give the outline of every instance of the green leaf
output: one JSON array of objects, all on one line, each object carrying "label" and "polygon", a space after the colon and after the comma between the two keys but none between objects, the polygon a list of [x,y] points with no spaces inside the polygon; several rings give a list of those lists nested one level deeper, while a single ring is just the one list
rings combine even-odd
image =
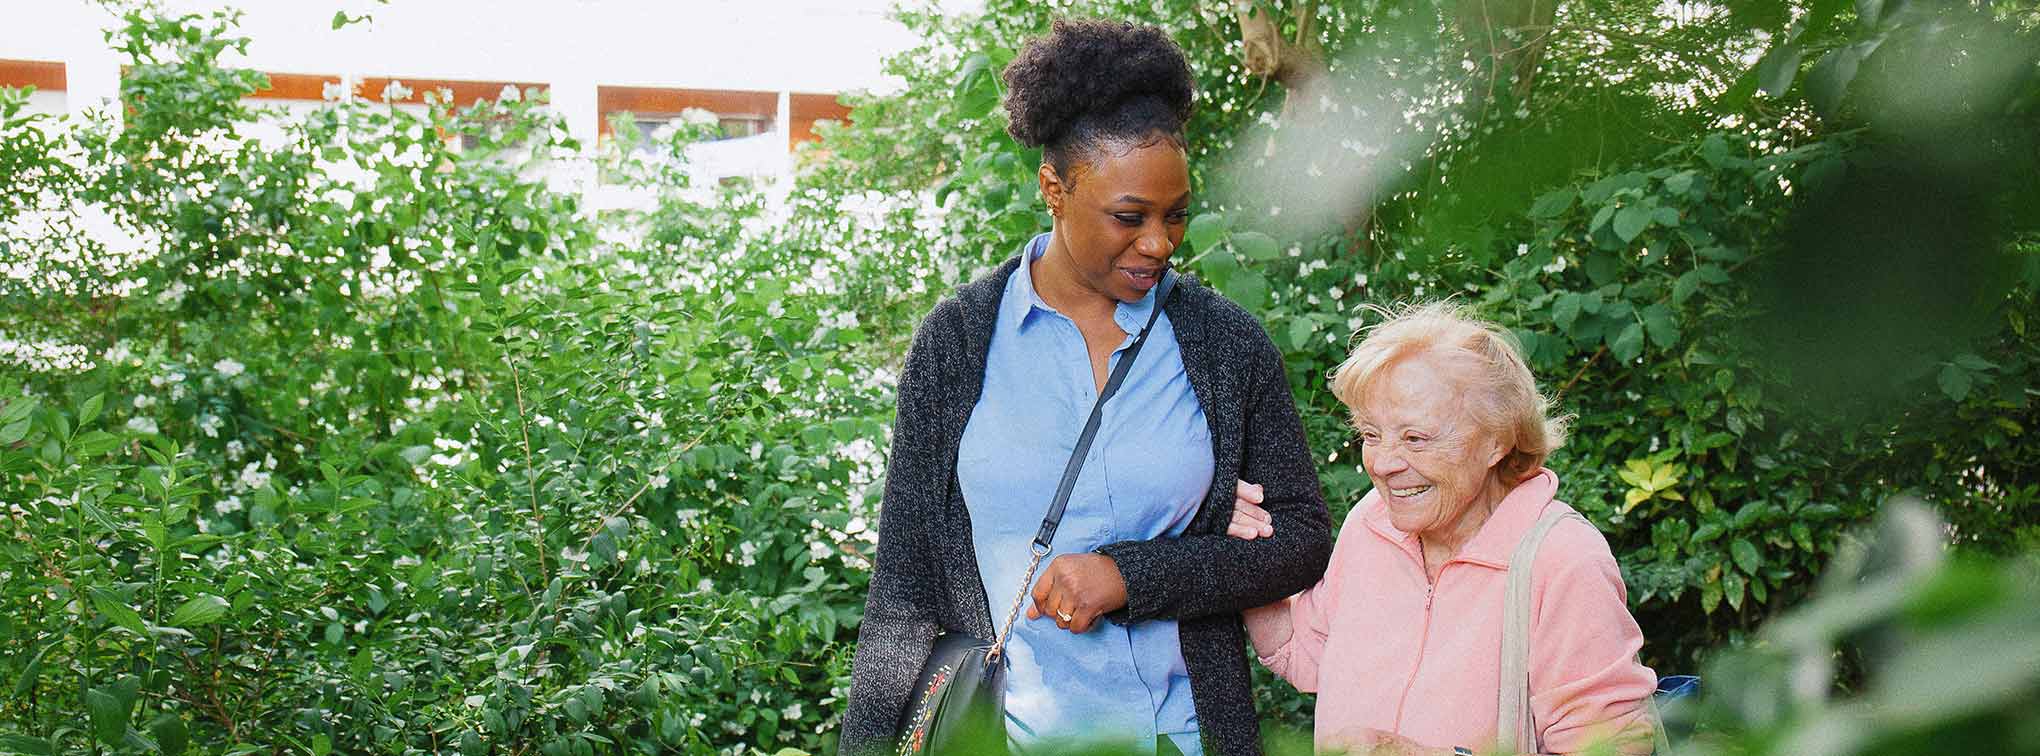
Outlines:
[{"label": "green leaf", "polygon": [[1299,315],[1290,320],[1289,331],[1289,338],[1293,349],[1300,351],[1312,345],[1318,324],[1313,318]]},{"label": "green leaf", "polygon": [[1611,353],[1617,360],[1626,363],[1636,359],[1641,355],[1644,347],[1644,334],[1642,325],[1632,321],[1623,329],[1610,345]]},{"label": "green leaf", "polygon": [[219,620],[226,614],[229,604],[222,598],[208,594],[199,594],[187,600],[174,611],[169,624],[187,629],[210,624]]},{"label": "green leaf", "polygon": [[31,419],[24,418],[0,429],[0,445],[11,445],[20,441],[25,437],[30,427]]},{"label": "green leaf", "polygon": [[119,745],[125,736],[128,725],[129,710],[111,693],[102,688],[94,688],[86,691],[85,698],[94,735],[102,742],[111,745]]},{"label": "green leaf", "polygon": [[1782,97],[1790,88],[1797,74],[1802,52],[1796,43],[1788,41],[1775,47],[1760,60],[1755,69],[1759,89],[1767,95],[1773,97]]},{"label": "green leaf", "polygon": [[1570,331],[1580,314],[1582,307],[1582,295],[1572,292],[1568,292],[1559,296],[1553,303],[1551,316],[1554,324],[1563,331]]},{"label": "green leaf", "polygon": [[1612,205],[1605,205],[1594,215],[1589,224],[1589,234],[1598,231],[1610,221],[1614,216],[1616,211],[1616,207]]},{"label": "green leaf", "polygon": [[1953,362],[1972,372],[1991,370],[1997,370],[1999,366],[1972,353],[1966,353],[1955,356]]},{"label": "green leaf", "polygon": [[1651,342],[1662,348],[1668,349],[1674,346],[1678,340],[1679,330],[1670,308],[1661,303],[1655,303],[1646,307],[1641,313],[1643,324]]},{"label": "green leaf", "polygon": [[15,399],[7,404],[4,410],[0,410],[0,424],[12,424],[28,417],[38,408],[40,403],[38,399],[31,397],[21,397]]},{"label": "green leaf", "polygon": [[150,637],[145,623],[137,612],[108,591],[94,588],[90,593],[92,604],[99,612],[105,615],[117,625],[130,631],[142,638]]},{"label": "green leaf", "polygon": [[984,53],[977,53],[967,57],[962,64],[956,77],[954,91],[957,98],[966,101],[972,99],[979,87],[980,81],[988,76],[991,63],[989,56]]},{"label": "green leaf", "polygon": [[185,753],[189,745],[188,730],[181,717],[172,712],[165,711],[152,719],[148,727],[150,734],[158,744],[161,753],[175,755]]},{"label": "green leaf", "polygon": [[1266,261],[1276,259],[1280,253],[1279,246],[1275,239],[1265,234],[1250,231],[1233,234],[1231,240],[1233,246],[1247,258],[1258,261]]},{"label": "green leaf", "polygon": [[1655,225],[1664,228],[1674,228],[1680,225],[1681,217],[1675,208],[1659,206],[1653,211],[1652,220]]},{"label": "green leaf", "polygon": [[1534,203],[1529,212],[1529,217],[1536,219],[1544,219],[1556,217],[1564,213],[1573,206],[1577,193],[1574,189],[1567,187],[1548,192],[1540,196]]},{"label": "green leaf", "polygon": [[7,752],[23,754],[34,756],[52,756],[54,752],[54,747],[48,740],[20,735],[0,735],[0,752]]},{"label": "green leaf", "polygon": [[1699,276],[1695,271],[1688,271],[1679,276],[1676,280],[1673,287],[1673,297],[1672,301],[1674,306],[1683,306],[1697,291],[1700,285]]},{"label": "green leaf", "polygon": [[80,459],[96,458],[121,445],[122,439],[106,431],[94,430],[77,436],[70,445],[70,453]]},{"label": "green leaf", "polygon": [[104,394],[96,394],[84,402],[79,413],[78,424],[81,428],[98,417],[103,407]]},{"label": "green leaf", "polygon": [[1761,568],[1762,564],[1761,556],[1756,546],[1746,539],[1738,538],[1731,543],[1731,555],[1736,565],[1743,573],[1753,575]]},{"label": "green leaf", "polygon": [[1613,231],[1626,243],[1632,242],[1651,224],[1653,208],[1639,203],[1627,205],[1617,212],[1613,220]]},{"label": "green leaf", "polygon": [[26,696],[34,686],[39,676],[44,656],[58,643],[54,641],[44,644],[42,648],[29,657],[13,687],[15,697],[20,698]]},{"label": "green leaf", "polygon": [[1194,251],[1202,253],[1213,248],[1227,229],[1228,219],[1222,212],[1205,212],[1197,215],[1188,223],[1185,233],[1185,241],[1189,243]]},{"label": "green leaf", "polygon": [[1685,194],[1694,186],[1696,173],[1690,170],[1686,170],[1669,176],[1664,181],[1664,188],[1669,192],[1675,194]]},{"label": "green leaf", "polygon": [[1972,382],[1969,373],[1956,365],[1951,364],[1945,366],[1940,372],[1938,378],[1938,384],[1943,393],[1951,399],[1957,402],[1964,401],[1970,392]]},{"label": "green leaf", "polygon": [[1708,264],[1703,264],[1696,267],[1695,272],[1703,282],[1712,285],[1726,284],[1730,281],[1730,277],[1725,270],[1716,265]]},{"label": "green leaf", "polygon": [[1237,304],[1251,311],[1259,308],[1265,305],[1269,292],[1269,285],[1259,273],[1249,270],[1242,270],[1231,277],[1224,289],[1225,294]]}]

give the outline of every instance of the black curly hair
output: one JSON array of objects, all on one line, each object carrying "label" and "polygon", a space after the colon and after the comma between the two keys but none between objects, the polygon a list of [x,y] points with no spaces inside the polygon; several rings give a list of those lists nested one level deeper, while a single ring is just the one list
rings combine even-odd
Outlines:
[{"label": "black curly hair", "polygon": [[1188,64],[1180,48],[1160,28],[1123,22],[1057,19],[1048,35],[1032,38],[1001,74],[1008,90],[1003,105],[1009,116],[1008,133],[1024,145],[1044,149],[1044,158],[1065,181],[1070,180],[1069,168],[1074,161],[1089,159],[1108,143],[1147,144],[1163,138],[1184,146],[1183,126],[1191,114],[1194,86]]}]

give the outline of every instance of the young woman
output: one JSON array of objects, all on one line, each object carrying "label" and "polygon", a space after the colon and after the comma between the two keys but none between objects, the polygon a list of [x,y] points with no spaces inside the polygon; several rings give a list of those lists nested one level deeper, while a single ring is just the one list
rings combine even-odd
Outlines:
[{"label": "young woman", "polygon": [[[1020,753],[1102,741],[1163,753],[1258,754],[1259,749],[1240,612],[1304,589],[1320,577],[1331,553],[1327,512],[1278,352],[1254,317],[1186,276],[1163,303],[1154,294],[1184,233],[1191,196],[1183,127],[1191,109],[1193,83],[1182,53],[1160,29],[1097,21],[1059,21],[1048,36],[1031,40],[1004,73],[1011,136],[1044,152],[1038,183],[1054,225],[1000,267],[943,301],[920,325],[900,379],[896,423],[880,518],[879,543],[842,731],[844,754],[886,752],[938,630],[992,637],[1012,606],[1027,604],[1008,644],[1005,698],[1009,744]],[[1026,591],[1020,586],[1035,533],[1105,377],[1156,307],[1164,309],[1118,392],[1110,398],[1047,561]],[[1271,537],[1246,540],[1227,537],[1237,479],[1268,481],[1261,504],[1275,525]]]}]

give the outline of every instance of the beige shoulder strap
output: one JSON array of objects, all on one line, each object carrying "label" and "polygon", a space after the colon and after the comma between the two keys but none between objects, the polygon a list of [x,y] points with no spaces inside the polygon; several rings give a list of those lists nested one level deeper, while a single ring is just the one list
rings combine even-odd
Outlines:
[{"label": "beige shoulder strap", "polygon": [[1542,751],[1530,706],[1528,661],[1531,618],[1532,567],[1535,557],[1548,531],[1561,520],[1570,517],[1586,522],[1585,518],[1562,506],[1551,506],[1522,538],[1511,558],[1507,575],[1502,619],[1500,677],[1497,728],[1497,750],[1504,754]]}]

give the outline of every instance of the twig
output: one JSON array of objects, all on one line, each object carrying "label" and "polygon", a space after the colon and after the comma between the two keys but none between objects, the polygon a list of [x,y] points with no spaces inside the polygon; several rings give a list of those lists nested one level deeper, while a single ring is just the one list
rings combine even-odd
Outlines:
[{"label": "twig", "polygon": [[1556,393],[1554,399],[1563,397],[1574,384],[1579,381],[1600,357],[1609,350],[1604,343],[1580,368]]},{"label": "twig", "polygon": [[536,548],[539,562],[541,585],[545,583],[549,573],[546,563],[546,548],[543,515],[539,505],[535,471],[532,462],[532,453],[528,430],[529,422],[521,386],[521,374],[510,355],[505,355],[505,361],[511,370],[520,426],[533,522],[537,539]]}]

